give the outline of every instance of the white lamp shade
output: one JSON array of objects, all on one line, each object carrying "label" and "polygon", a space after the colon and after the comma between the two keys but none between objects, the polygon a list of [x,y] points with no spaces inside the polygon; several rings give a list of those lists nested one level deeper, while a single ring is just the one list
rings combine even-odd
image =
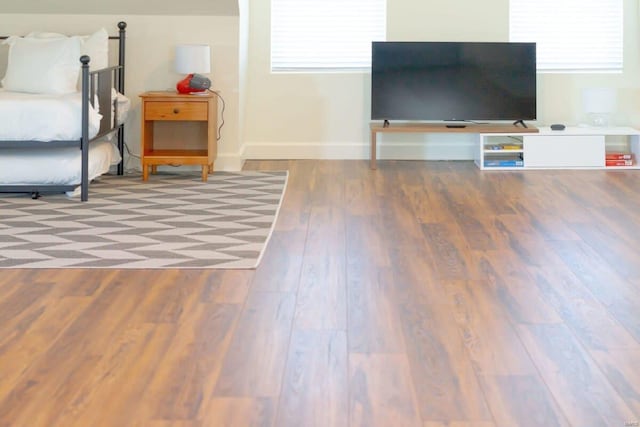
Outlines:
[{"label": "white lamp shade", "polygon": [[606,114],[615,112],[617,101],[617,94],[615,88],[588,88],[583,90],[582,96],[584,112],[587,113]]},{"label": "white lamp shade", "polygon": [[175,51],[175,72],[182,74],[201,73],[206,74],[210,73],[210,48],[208,45],[196,44],[186,44],[184,45],[177,45]]}]

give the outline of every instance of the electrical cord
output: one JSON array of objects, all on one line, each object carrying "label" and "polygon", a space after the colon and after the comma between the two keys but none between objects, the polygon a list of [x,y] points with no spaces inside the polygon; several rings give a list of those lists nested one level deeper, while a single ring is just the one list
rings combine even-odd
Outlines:
[{"label": "electrical cord", "polygon": [[125,141],[124,143],[124,147],[127,153],[128,157],[132,157],[140,160],[140,156],[133,153],[132,152],[129,147],[127,143]]},{"label": "electrical cord", "polygon": [[207,90],[210,92],[216,94],[217,97],[221,100],[222,104],[221,112],[220,114],[221,118],[221,122],[217,130],[216,141],[220,141],[221,137],[221,130],[225,123],[224,116],[225,109],[226,107],[226,103],[224,99],[221,95],[219,91],[214,91],[210,89]]},{"label": "electrical cord", "polygon": [[[124,146],[125,147],[127,154],[128,158],[132,158],[131,157],[138,159],[139,161],[141,158],[139,155],[133,154],[129,147],[125,141]],[[166,164],[169,166],[174,167],[179,167],[183,165],[179,164]]]},{"label": "electrical cord", "polygon": [[125,175],[130,174],[136,174],[140,172],[140,170],[134,167],[127,167],[129,161],[133,158],[140,160],[140,156],[133,153],[130,148],[126,142],[127,141],[123,141],[125,150],[127,155],[125,157],[123,165],[124,165],[124,171]]}]

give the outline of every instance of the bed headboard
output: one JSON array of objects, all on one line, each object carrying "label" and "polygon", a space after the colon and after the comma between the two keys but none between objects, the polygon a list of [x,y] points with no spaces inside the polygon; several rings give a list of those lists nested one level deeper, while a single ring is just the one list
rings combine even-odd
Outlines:
[{"label": "bed headboard", "polygon": [[125,94],[125,76],[124,72],[125,60],[125,51],[126,29],[127,23],[121,20],[117,25],[119,30],[118,36],[110,36],[109,39],[112,40],[118,40],[118,64],[120,68],[118,72],[118,77],[117,88],[120,93]]},{"label": "bed headboard", "polygon": [[[125,61],[125,50],[126,30],[127,24],[123,21],[117,23],[118,30],[118,34],[114,36],[109,36],[109,40],[115,42],[110,44],[110,53],[112,52],[111,45],[114,44],[117,46],[115,60],[115,64],[121,67],[118,72],[117,83],[117,89],[124,94],[125,85],[124,87],[125,77],[124,69]],[[5,75],[8,56],[8,46],[0,43],[0,78]],[[0,40],[7,39],[11,35],[0,35]]]}]

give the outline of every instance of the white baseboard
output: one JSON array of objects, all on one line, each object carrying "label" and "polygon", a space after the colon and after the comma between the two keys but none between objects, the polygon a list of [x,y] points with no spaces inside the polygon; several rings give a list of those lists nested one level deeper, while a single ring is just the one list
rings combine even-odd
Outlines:
[{"label": "white baseboard", "polygon": [[[219,154],[215,162],[215,170],[234,171],[241,171],[247,159],[342,159],[355,160],[370,159],[370,147],[368,143],[332,143],[328,144],[318,143],[247,143],[239,154]],[[475,147],[473,142],[464,141],[446,142],[430,141],[426,142],[379,142],[377,159],[410,160],[473,160]],[[130,159],[127,165],[127,170],[141,170],[138,160]],[[200,166],[180,166],[180,170],[200,170]],[[159,166],[159,170],[175,170],[176,168],[169,166]]]},{"label": "white baseboard", "polygon": [[245,160],[239,153],[237,154],[219,154],[215,162],[215,170],[232,171],[238,171],[242,170]]},{"label": "white baseboard", "polygon": [[[246,143],[242,158],[247,159],[370,159],[370,145],[362,143],[332,143],[328,144],[316,143],[253,143]],[[475,143],[461,140],[453,143],[429,141],[425,142],[378,143],[378,159],[415,160],[472,160],[474,156]]]}]

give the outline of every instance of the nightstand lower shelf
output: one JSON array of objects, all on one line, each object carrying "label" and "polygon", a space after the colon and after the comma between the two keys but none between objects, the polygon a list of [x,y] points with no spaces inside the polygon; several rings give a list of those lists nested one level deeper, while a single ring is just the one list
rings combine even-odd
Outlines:
[{"label": "nightstand lower shelf", "polygon": [[151,168],[151,172],[155,173],[158,165],[202,165],[202,180],[206,181],[209,173],[213,171],[213,163],[210,162],[207,150],[162,149],[161,149],[159,150],[148,150],[144,155],[142,164],[143,174],[143,181],[148,179],[149,166]]},{"label": "nightstand lower shelf", "polygon": [[[190,159],[195,158],[199,160],[208,160],[208,154],[207,150],[170,149],[158,149],[156,150],[149,150],[145,152],[145,158],[147,157],[157,159],[170,157],[174,159],[178,158],[187,160]],[[195,164],[201,164],[199,163],[192,163]]]}]

